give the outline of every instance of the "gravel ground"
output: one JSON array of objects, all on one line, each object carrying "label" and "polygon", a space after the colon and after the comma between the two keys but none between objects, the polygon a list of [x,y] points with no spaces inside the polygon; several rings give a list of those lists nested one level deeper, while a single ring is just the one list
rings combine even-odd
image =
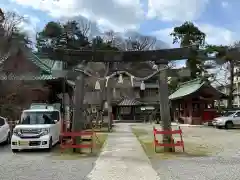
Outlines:
[{"label": "gravel ground", "polygon": [[[161,179],[162,180],[236,180],[240,179],[240,143],[238,143],[240,138],[240,129],[236,130],[221,130],[210,127],[182,127],[184,135],[184,140],[190,142],[198,142],[211,148],[212,148],[213,152],[209,157],[190,157],[178,159],[166,160],[151,160],[153,168],[157,171]],[[13,154],[8,146],[0,145],[0,179],[7,180],[82,180],[86,180],[86,177],[93,168],[96,158],[83,158],[75,160],[64,160],[56,159],[51,153],[45,152],[30,152]],[[137,124],[134,128],[139,128],[147,130],[152,137],[152,125],[141,124]]]},{"label": "gravel ground", "polygon": [[59,160],[55,158],[48,152],[25,152],[14,154],[11,151],[10,147],[6,146],[0,145],[0,179],[5,180],[65,180],[83,180],[88,174],[92,169],[96,160],[96,157],[91,157],[74,160]]},{"label": "gravel ground", "polygon": [[[184,140],[186,142],[192,142],[201,144],[209,148],[212,152],[210,156],[206,157],[189,157],[177,159],[167,160],[156,160],[151,159],[152,165],[155,170],[159,173],[161,180],[229,180],[227,179],[236,180],[240,180],[240,143],[238,143],[240,138],[240,129],[231,130],[217,129],[210,127],[182,127]],[[135,124],[133,128],[139,128],[147,130],[149,133],[149,135],[152,135],[152,127],[153,125]],[[157,127],[160,125],[155,125]]]},{"label": "gravel ground", "polygon": [[159,175],[161,180],[231,180],[239,180],[240,178],[240,159],[239,157],[235,158],[229,158],[231,157],[226,158],[220,157],[206,157],[204,158],[192,158],[184,159],[170,160],[152,161],[153,168],[157,171]]},{"label": "gravel ground", "polygon": [[[240,143],[238,143],[240,138],[240,129],[227,130],[223,129],[218,129],[211,127],[206,127],[202,126],[204,127],[180,127],[183,131],[183,138],[184,142],[187,142],[197,144],[204,146],[205,146],[212,151],[212,155],[215,156],[221,156],[225,157],[230,156],[228,157],[236,156],[239,152],[240,154]],[[152,128],[153,130],[153,125],[147,124],[134,124],[132,127],[146,130],[149,134],[148,136],[152,138],[153,137]],[[155,125],[156,128],[159,129],[161,125]],[[177,127],[173,125],[172,129],[177,129]],[[175,136],[178,137],[178,135]]]}]

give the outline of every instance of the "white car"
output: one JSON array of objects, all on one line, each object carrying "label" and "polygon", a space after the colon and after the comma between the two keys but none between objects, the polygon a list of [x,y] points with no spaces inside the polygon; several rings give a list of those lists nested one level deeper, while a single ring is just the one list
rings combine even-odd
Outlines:
[{"label": "white car", "polygon": [[61,116],[60,111],[50,106],[46,107],[48,108],[42,109],[43,108],[36,109],[32,109],[24,110],[22,113],[21,118],[17,125],[15,126],[11,140],[11,148],[13,152],[18,152],[19,150],[28,149],[47,149],[51,150],[51,149],[55,144],[59,142],[60,138],[61,126]]},{"label": "white car", "polygon": [[6,118],[2,117],[0,117],[0,143],[8,143],[6,144],[10,143],[11,137],[11,133],[9,125]]},{"label": "white car", "polygon": [[213,126],[216,126],[217,128],[221,128],[223,127],[227,129],[231,129],[231,128],[240,126],[240,110],[235,110],[237,111],[227,111],[227,112],[223,114],[223,116],[215,118],[212,122]]}]

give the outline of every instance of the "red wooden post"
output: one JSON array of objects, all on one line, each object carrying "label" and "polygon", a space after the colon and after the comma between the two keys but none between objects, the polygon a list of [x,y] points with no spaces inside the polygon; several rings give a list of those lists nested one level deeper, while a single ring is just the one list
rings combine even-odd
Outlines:
[{"label": "red wooden post", "polygon": [[[184,144],[182,136],[182,129],[181,131],[180,126],[178,130],[165,131],[161,131],[157,130],[154,126],[153,128],[154,140],[155,153],[156,151],[156,146],[169,147],[174,147],[179,146],[183,148],[183,153],[184,151]],[[159,143],[156,137],[156,135],[160,134],[158,135],[163,134],[171,135],[172,136],[174,134],[178,134],[180,135],[180,139],[182,140],[176,142],[176,144],[174,141],[172,137],[171,139],[171,143],[169,144],[163,143]]]}]

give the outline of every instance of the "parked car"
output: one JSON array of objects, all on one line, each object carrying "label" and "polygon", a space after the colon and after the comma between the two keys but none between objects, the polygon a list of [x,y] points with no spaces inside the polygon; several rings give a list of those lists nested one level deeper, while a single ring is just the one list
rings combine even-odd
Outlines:
[{"label": "parked car", "polygon": [[223,128],[229,129],[240,126],[240,110],[233,110],[231,111],[227,111],[222,114],[222,116],[215,118],[214,119],[212,122],[212,123],[215,127],[220,128],[225,127]]},{"label": "parked car", "polygon": [[46,107],[42,107],[32,108],[25,110],[23,110],[20,121],[18,123],[15,127],[13,131],[13,134],[11,140],[11,146],[12,152],[18,152],[19,150],[28,149],[47,149],[51,150],[51,149],[55,144],[59,142],[60,138],[61,126],[61,115],[59,110],[54,108],[53,106],[46,105]]},{"label": "parked car", "polygon": [[0,143],[8,143],[6,144],[10,143],[11,138],[11,134],[10,127],[7,121],[7,118],[1,117],[0,118]]}]

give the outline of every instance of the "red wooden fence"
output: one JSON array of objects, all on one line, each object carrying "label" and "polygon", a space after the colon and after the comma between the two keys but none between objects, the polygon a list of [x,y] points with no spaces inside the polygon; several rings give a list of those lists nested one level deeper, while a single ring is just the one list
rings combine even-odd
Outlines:
[{"label": "red wooden fence", "polygon": [[[153,127],[154,143],[153,141],[155,150],[156,153],[156,148],[159,147],[182,147],[183,153],[184,151],[184,142],[182,136],[182,129],[181,131],[180,126],[178,130],[164,131],[158,130],[154,127]],[[175,143],[174,144],[174,139],[172,138],[172,142],[169,144],[160,143],[157,139],[157,135],[158,135],[162,134],[160,135],[165,134],[171,135],[171,137],[172,137],[173,134],[179,134],[180,136],[180,141],[178,141]]]}]

